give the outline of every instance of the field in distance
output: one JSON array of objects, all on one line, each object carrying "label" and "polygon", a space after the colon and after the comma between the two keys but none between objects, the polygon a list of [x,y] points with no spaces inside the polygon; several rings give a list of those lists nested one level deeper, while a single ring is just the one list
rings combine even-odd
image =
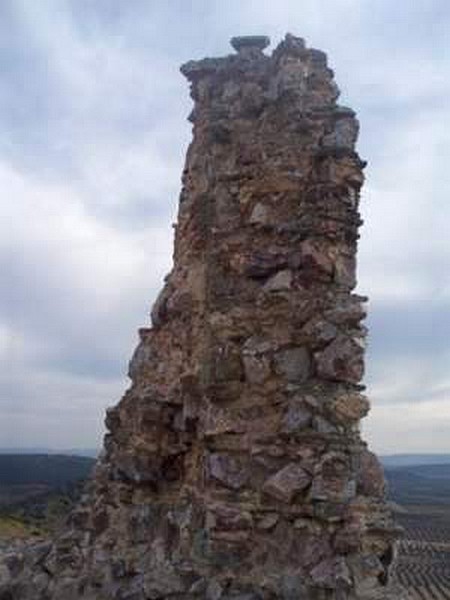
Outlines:
[{"label": "field in distance", "polygon": [[450,600],[450,464],[428,464],[414,465],[408,464],[404,466],[387,467],[385,470],[390,490],[390,497],[399,507],[396,517],[397,522],[405,529],[405,537],[400,541],[399,554],[395,574],[395,578],[406,590],[408,600]]}]

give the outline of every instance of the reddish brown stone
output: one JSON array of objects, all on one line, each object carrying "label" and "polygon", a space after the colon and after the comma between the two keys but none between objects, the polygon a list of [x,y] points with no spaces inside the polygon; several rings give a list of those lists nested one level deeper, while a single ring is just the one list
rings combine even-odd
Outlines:
[{"label": "reddish brown stone", "polygon": [[356,392],[352,393],[342,394],[334,398],[330,404],[330,410],[335,418],[340,422],[345,423],[351,422],[349,423],[357,422],[369,413],[370,405],[369,401],[361,394]]},{"label": "reddish brown stone", "polygon": [[339,336],[321,352],[315,353],[315,358],[318,375],[328,380],[349,382],[350,383],[358,383],[362,378],[364,374],[363,349],[358,341],[342,335]]},{"label": "reddish brown stone", "polygon": [[295,463],[290,463],[266,481],[263,487],[263,492],[277,499],[290,503],[297,493],[304,491],[310,484],[311,480],[311,475]]},{"label": "reddish brown stone", "polygon": [[365,450],[361,453],[360,458],[357,481],[358,491],[361,495],[379,498],[384,498],[386,494],[386,483],[382,466],[376,456],[371,452]]}]

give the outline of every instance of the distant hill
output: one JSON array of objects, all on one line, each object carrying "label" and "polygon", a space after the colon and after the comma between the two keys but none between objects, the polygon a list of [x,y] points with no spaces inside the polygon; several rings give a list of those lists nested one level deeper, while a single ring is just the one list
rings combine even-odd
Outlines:
[{"label": "distant hill", "polygon": [[400,504],[450,505],[450,464],[423,464],[416,465],[389,467],[385,467],[385,473],[389,488],[389,495],[391,499]]},{"label": "distant hill", "polygon": [[55,449],[43,447],[32,447],[26,448],[22,447],[14,448],[0,448],[0,455],[6,454],[11,455],[18,454],[22,455],[25,454],[29,455],[34,454],[39,454],[43,455],[54,454],[69,456],[84,456],[93,458],[97,458],[100,452],[100,448],[77,448]]},{"label": "distant hill", "polygon": [[57,528],[77,501],[82,493],[85,481],[88,477],[95,463],[94,458],[53,454],[22,454],[0,454],[0,547],[2,539],[23,538],[46,535]]},{"label": "distant hill", "polygon": [[57,488],[67,485],[79,480],[87,478],[94,464],[94,460],[88,457],[60,455],[54,454],[0,454],[0,488],[9,486],[28,485],[42,485]]},{"label": "distant hill", "polygon": [[450,464],[450,454],[421,454],[417,453],[415,454],[400,454],[380,456],[380,459],[384,466],[388,467],[407,466],[430,465]]},{"label": "distant hill", "polygon": [[[69,450],[67,455],[50,452],[31,453],[27,454],[22,451],[6,453],[0,449],[0,505],[26,497],[39,495],[44,491],[62,489],[88,477],[95,463],[96,450],[90,450],[90,456],[80,454],[89,450]],[[450,504],[450,454],[403,454],[381,457],[389,487],[389,497],[400,504]]]}]

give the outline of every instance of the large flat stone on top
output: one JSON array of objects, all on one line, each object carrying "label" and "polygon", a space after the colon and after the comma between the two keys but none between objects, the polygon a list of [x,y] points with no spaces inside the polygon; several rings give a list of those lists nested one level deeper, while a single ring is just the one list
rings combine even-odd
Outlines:
[{"label": "large flat stone on top", "polygon": [[240,36],[232,37],[230,41],[231,46],[238,52],[246,48],[252,48],[257,49],[261,51],[270,45],[270,38],[267,36],[250,35],[248,36]]}]

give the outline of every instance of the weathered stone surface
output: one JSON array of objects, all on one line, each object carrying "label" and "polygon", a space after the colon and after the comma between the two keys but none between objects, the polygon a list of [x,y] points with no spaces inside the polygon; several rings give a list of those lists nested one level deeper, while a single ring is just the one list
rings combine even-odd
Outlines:
[{"label": "weathered stone surface", "polygon": [[303,431],[306,428],[310,427],[312,423],[312,413],[310,409],[302,399],[296,399],[294,398],[289,401],[283,420],[283,431],[287,433],[294,433]]},{"label": "weathered stone surface", "polygon": [[366,450],[363,450],[360,456],[360,461],[357,480],[358,492],[363,495],[376,498],[384,498],[386,494],[386,483],[382,467],[378,459],[373,453]]},{"label": "weathered stone surface", "polygon": [[257,203],[254,207],[249,218],[249,222],[253,224],[266,225],[270,224],[270,217],[271,219],[270,211],[267,206],[266,206],[261,203]]},{"label": "weathered stone surface", "polygon": [[317,474],[314,478],[311,491],[312,499],[319,500],[338,502],[347,502],[356,495],[356,484],[348,458],[344,453],[330,452],[323,456],[320,463],[317,467]]},{"label": "weathered stone surface", "polygon": [[237,490],[244,486],[249,479],[249,475],[247,471],[243,469],[239,461],[230,456],[215,453],[210,455],[209,460],[209,472],[210,476],[224,485]]},{"label": "weathered stone surface", "polygon": [[[324,147],[329,147],[337,149],[353,150],[358,135],[359,127],[358,121],[354,117],[354,115],[349,115],[349,118],[341,118],[335,122],[333,131],[324,137],[323,142]],[[343,115],[341,110],[341,112],[339,116]]]},{"label": "weathered stone surface", "polygon": [[342,423],[355,422],[359,422],[362,418],[368,414],[370,407],[370,402],[361,394],[356,392],[339,395],[330,402],[330,409],[335,419]]},{"label": "weathered stone surface", "polygon": [[275,292],[285,290],[289,290],[292,285],[292,272],[289,270],[283,270],[274,275],[268,280],[264,286],[264,289],[269,292]]},{"label": "weathered stone surface", "polygon": [[266,481],[263,487],[263,492],[285,502],[291,502],[296,494],[306,489],[309,485],[311,481],[311,475],[298,465],[294,463],[290,463]]},{"label": "weathered stone surface", "polygon": [[331,589],[342,588],[350,589],[352,585],[351,573],[343,557],[337,557],[320,562],[312,571],[311,576],[314,583],[319,587]]},{"label": "weathered stone surface", "polygon": [[350,292],[356,284],[356,248],[361,222],[358,211],[363,164],[354,150],[359,125],[352,110],[337,104],[338,90],[324,53],[307,47],[302,39],[288,34],[271,55],[262,53],[268,42],[264,36],[234,38],[235,55],[186,63],[181,70],[191,83],[193,140],[186,157],[175,238],[174,265],[151,312],[151,325],[139,329],[139,343],[130,363],[131,386],[117,406],[107,411],[104,449],[85,495],[58,536],[44,548],[17,549],[0,564],[0,600],[323,600],[401,600],[387,590],[396,534],[384,497],[384,481],[380,465],[361,440],[357,424],[370,408],[358,385],[363,375],[365,299]]},{"label": "weathered stone surface", "polygon": [[266,36],[239,36],[231,38],[231,44],[233,48],[239,52],[246,48],[254,48],[262,50],[270,45],[270,38]]},{"label": "weathered stone surface", "polygon": [[363,349],[358,339],[340,335],[321,352],[315,354],[318,375],[328,380],[357,383],[362,379],[364,372]]},{"label": "weathered stone surface", "polygon": [[338,334],[338,330],[335,325],[322,319],[313,319],[304,326],[303,330],[304,334],[308,336],[310,346],[313,348],[320,348],[331,342]]},{"label": "weathered stone surface", "polygon": [[289,382],[296,383],[294,382],[300,383],[306,381],[310,374],[310,357],[308,351],[305,347],[298,347],[296,348],[289,348],[280,351],[275,354],[275,361],[278,372]]},{"label": "weathered stone surface", "polygon": [[245,343],[243,347],[243,360],[246,380],[252,384],[261,384],[269,378],[272,372],[270,353],[272,349],[271,343],[257,336],[251,336]]}]

